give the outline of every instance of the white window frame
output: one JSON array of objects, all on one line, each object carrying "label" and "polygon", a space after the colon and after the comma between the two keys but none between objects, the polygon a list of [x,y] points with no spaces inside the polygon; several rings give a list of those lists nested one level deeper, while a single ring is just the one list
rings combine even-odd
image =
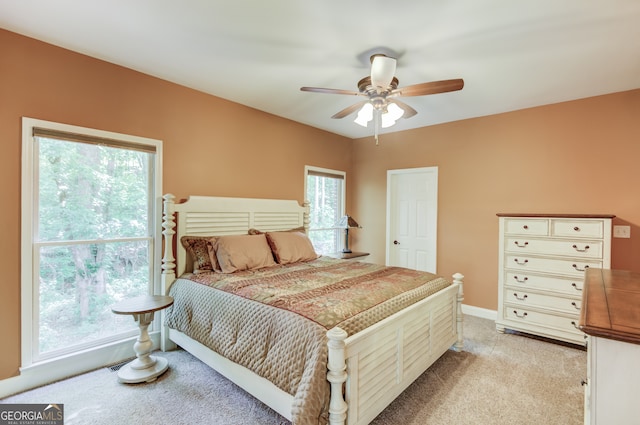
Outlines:
[{"label": "white window frame", "polygon": [[[341,194],[341,211],[340,213],[343,217],[346,213],[346,194],[347,180],[346,172],[343,171],[313,166],[305,165],[304,174],[304,198],[306,202],[311,202],[307,199],[307,179],[310,172],[314,172],[319,173],[339,176],[342,178],[343,182]],[[338,229],[336,227],[335,231],[336,233],[337,247],[336,247],[338,251],[343,249],[340,241],[342,241],[340,232],[344,230]]]},{"label": "white window frame", "polygon": [[[162,241],[162,141],[141,137],[23,117],[22,122],[22,158],[21,269],[21,374],[18,380],[10,383],[11,391],[22,390],[130,358],[134,355],[133,346],[135,336],[79,352],[75,352],[44,361],[34,362],[33,353],[33,321],[39,319],[33,305],[33,270],[34,252],[33,247],[35,224],[33,191],[35,190],[34,147],[33,128],[38,127],[121,141],[134,145],[154,146],[156,152],[154,165],[153,198],[154,210],[151,219],[153,223],[152,257],[149,264],[152,269],[153,282],[149,285],[153,293],[160,293],[161,286],[160,272]],[[160,315],[156,315],[156,319],[150,328],[150,333],[155,349],[159,346],[160,334]],[[0,396],[4,391],[0,385]]]}]

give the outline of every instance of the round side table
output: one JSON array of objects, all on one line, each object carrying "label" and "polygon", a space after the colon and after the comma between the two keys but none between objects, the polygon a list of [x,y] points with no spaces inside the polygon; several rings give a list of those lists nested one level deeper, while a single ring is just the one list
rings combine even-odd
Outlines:
[{"label": "round side table", "polygon": [[140,334],[134,345],[134,350],[136,354],[137,358],[124,366],[118,371],[118,380],[122,383],[132,383],[151,382],[155,380],[168,369],[168,361],[164,358],[157,358],[150,355],[153,344],[149,337],[148,330],[148,326],[153,320],[155,312],[163,309],[172,305],[174,301],[172,297],[168,296],[154,296],[146,295],[121,301],[110,307],[114,314],[132,315],[140,329]]}]

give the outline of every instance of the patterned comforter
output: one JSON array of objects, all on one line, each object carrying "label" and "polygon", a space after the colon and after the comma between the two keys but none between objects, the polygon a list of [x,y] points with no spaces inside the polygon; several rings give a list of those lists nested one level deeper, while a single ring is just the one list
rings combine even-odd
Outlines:
[{"label": "patterned comforter", "polygon": [[174,305],[167,310],[166,323],[169,327],[180,331],[229,359],[264,377],[295,398],[291,418],[294,424],[313,424],[326,423],[328,419],[329,384],[326,380],[327,344],[326,331],[338,326],[351,335],[450,285],[448,281],[432,274],[408,269],[321,257],[314,261],[230,274],[215,273],[187,274],[178,279],[171,287],[170,293],[175,299]]}]

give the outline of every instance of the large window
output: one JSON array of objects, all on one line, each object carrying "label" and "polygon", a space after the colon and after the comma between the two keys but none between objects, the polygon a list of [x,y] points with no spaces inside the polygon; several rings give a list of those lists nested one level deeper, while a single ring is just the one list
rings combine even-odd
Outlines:
[{"label": "large window", "polygon": [[135,336],[139,331],[130,316],[114,315],[109,306],[122,299],[152,293],[158,289],[159,233],[159,218],[156,199],[160,196],[160,142],[152,140],[24,118],[23,126],[23,276],[23,367]]},{"label": "large window", "polygon": [[310,219],[309,236],[318,254],[327,254],[341,250],[341,229],[337,229],[336,225],[344,214],[345,196],[345,172],[307,166],[305,170],[305,187],[306,199],[310,204]]}]

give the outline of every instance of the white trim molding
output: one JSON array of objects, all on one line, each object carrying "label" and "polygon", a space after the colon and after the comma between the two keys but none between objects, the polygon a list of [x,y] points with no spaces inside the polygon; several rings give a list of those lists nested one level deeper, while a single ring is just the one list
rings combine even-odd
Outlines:
[{"label": "white trim molding", "polygon": [[495,321],[497,318],[497,311],[469,305],[463,304],[462,307],[463,314],[465,314],[490,320]]}]

